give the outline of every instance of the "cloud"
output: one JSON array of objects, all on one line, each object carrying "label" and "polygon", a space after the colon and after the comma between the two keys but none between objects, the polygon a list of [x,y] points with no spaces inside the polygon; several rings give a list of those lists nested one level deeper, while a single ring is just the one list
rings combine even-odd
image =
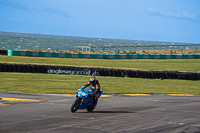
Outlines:
[{"label": "cloud", "polygon": [[42,9],[38,9],[37,11],[47,12],[48,13],[58,15],[64,17],[70,18],[70,16],[68,15],[69,14],[64,11],[52,8],[44,8]]},{"label": "cloud", "polygon": [[3,0],[1,0],[0,3],[0,5],[7,6],[13,8],[20,9],[21,10],[30,11],[30,9],[25,6],[14,1],[8,0],[1,1]]},{"label": "cloud", "polygon": [[147,13],[151,15],[155,15],[160,16],[173,18],[180,19],[184,19],[197,20],[196,15],[186,11],[178,12],[167,11],[166,13],[166,11],[158,10],[154,8],[148,8],[147,11]]},{"label": "cloud", "polygon": [[59,9],[51,8],[47,8],[43,7],[42,9],[30,8],[29,8],[26,6],[20,3],[14,1],[8,0],[3,0],[5,1],[0,0],[0,5],[7,6],[13,8],[22,10],[27,11],[33,11],[40,12],[44,12],[57,15],[62,17],[66,17],[69,18],[70,16],[64,11]]}]

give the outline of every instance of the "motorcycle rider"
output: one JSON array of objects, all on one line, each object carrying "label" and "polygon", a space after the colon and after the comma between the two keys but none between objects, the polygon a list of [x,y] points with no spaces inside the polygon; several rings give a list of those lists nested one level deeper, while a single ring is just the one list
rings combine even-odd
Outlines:
[{"label": "motorcycle rider", "polygon": [[88,96],[93,97],[93,107],[96,107],[98,100],[98,98],[100,94],[100,86],[99,82],[96,78],[95,76],[92,76],[88,82],[87,81],[87,85],[86,83],[82,88],[83,90],[89,86],[90,86],[91,91],[92,89],[93,94],[91,94]]}]

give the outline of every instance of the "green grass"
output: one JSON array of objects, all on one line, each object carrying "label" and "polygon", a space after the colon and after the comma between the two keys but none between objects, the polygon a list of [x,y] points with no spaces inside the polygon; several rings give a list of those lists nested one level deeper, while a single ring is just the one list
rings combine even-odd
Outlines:
[{"label": "green grass", "polygon": [[[29,57],[17,56],[0,56],[0,62],[7,63],[44,64],[51,65],[49,64],[60,65],[87,66],[100,67],[125,68],[144,70],[159,70],[182,71],[200,71],[200,59],[121,59],[117,60],[113,59],[86,59],[64,58]],[[88,82],[89,76],[73,75],[55,75],[51,74],[21,73],[8,73],[0,72],[0,90],[4,91],[8,91],[28,93],[45,93],[74,94],[76,90]],[[169,79],[161,80],[150,79],[130,78],[108,77],[104,77],[98,76],[101,85],[101,89],[103,89],[105,94],[144,94],[189,94],[200,95],[200,91],[199,87],[200,81],[182,80],[173,80]]]},{"label": "green grass", "polygon": [[[26,93],[43,93],[66,94],[75,94],[76,90],[86,84],[89,79],[89,76],[73,75],[65,75],[47,74],[25,73],[7,73],[1,72],[0,75],[0,90],[5,91],[19,92]],[[134,78],[127,78],[109,77],[105,77],[97,76],[98,79],[101,85],[101,88],[104,92],[104,94],[187,94],[200,95],[200,91],[199,87],[200,81],[182,80],[172,80],[168,79],[164,80],[146,79]]]},{"label": "green grass", "polygon": [[35,64],[33,63],[40,64],[46,64],[65,65],[84,66],[104,67],[121,68],[126,68],[144,70],[160,70],[179,71],[199,71],[200,73],[200,59],[117,59],[88,59],[68,58],[60,58],[40,57],[33,57],[13,56],[0,56],[0,62],[8,63],[12,62],[17,63],[24,63]]}]

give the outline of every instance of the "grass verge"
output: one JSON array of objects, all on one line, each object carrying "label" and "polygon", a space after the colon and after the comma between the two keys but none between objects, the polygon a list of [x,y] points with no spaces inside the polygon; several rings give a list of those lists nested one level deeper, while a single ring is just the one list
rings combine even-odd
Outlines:
[{"label": "grass verge", "polygon": [[[71,75],[60,75],[48,74],[26,73],[7,73],[1,72],[0,75],[0,90],[5,91],[19,92],[26,93],[43,93],[66,94],[75,94],[76,90],[86,84],[89,79],[89,76]],[[200,81],[180,80],[172,80],[168,79],[164,80],[146,79],[134,78],[127,78],[109,77],[97,76],[98,79],[101,85],[101,88],[104,92],[104,94],[185,94],[200,95],[200,91],[199,87]]]},{"label": "grass verge", "polygon": [[120,68],[125,68],[141,70],[159,70],[178,71],[199,71],[200,73],[200,59],[88,59],[68,58],[60,58],[40,57],[34,57],[14,56],[0,56],[0,62],[5,63],[16,63],[35,64],[46,64],[51,65],[49,64],[61,65],[65,65],[84,66],[103,67]]}]

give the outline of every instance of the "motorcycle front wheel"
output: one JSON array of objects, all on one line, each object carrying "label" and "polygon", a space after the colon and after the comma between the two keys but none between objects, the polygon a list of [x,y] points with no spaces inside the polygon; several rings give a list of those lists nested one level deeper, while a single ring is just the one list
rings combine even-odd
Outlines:
[{"label": "motorcycle front wheel", "polygon": [[71,112],[74,113],[77,111],[80,105],[81,101],[80,99],[76,99],[73,103],[71,107]]}]

